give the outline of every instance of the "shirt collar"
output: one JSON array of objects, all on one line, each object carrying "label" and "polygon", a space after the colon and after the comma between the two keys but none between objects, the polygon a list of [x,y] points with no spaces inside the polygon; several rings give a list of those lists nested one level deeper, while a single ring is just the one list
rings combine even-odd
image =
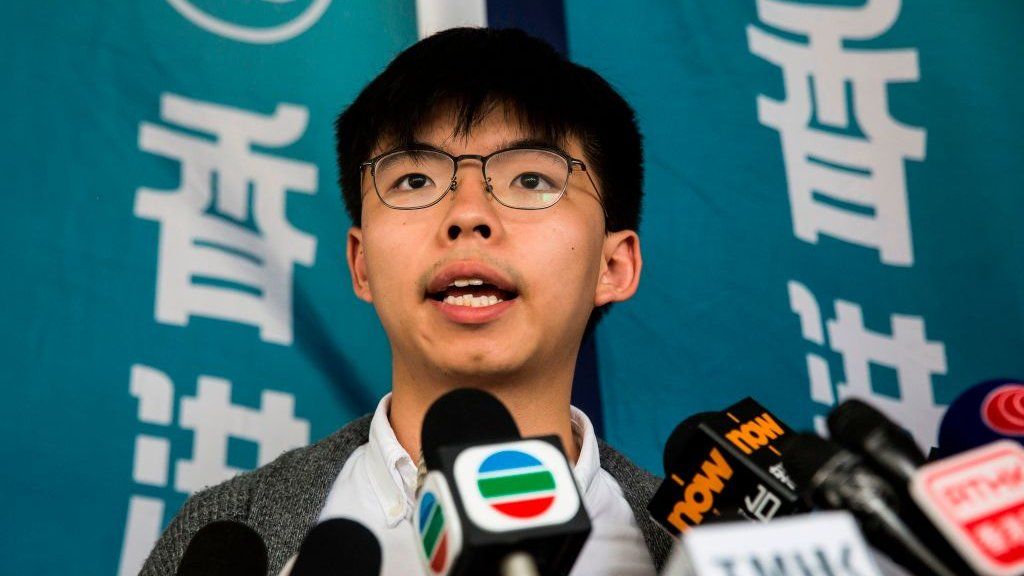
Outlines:
[{"label": "shirt collar", "polygon": [[570,405],[570,414],[573,437],[580,449],[579,455],[574,470],[576,478],[581,494],[585,495],[591,484],[596,477],[600,468],[600,459],[597,439],[590,419],[580,409]]},{"label": "shirt collar", "polygon": [[[393,528],[410,515],[415,498],[418,471],[416,463],[399,443],[389,420],[391,393],[381,399],[371,420],[367,453],[370,481],[377,496],[388,527]],[[581,449],[574,471],[581,494],[585,494],[600,469],[600,460],[597,441],[591,421],[580,409],[570,406],[570,414],[573,439]]]},{"label": "shirt collar", "polygon": [[416,464],[398,441],[390,424],[388,415],[390,407],[391,393],[381,399],[371,420],[367,453],[370,480],[377,495],[388,527],[394,527],[411,512],[411,507],[415,497],[417,470]]}]

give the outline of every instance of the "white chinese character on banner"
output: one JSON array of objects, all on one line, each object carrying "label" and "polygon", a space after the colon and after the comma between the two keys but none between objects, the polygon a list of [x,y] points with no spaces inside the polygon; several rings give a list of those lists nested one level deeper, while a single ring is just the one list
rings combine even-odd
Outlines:
[{"label": "white chinese character on banner", "polygon": [[[269,390],[262,391],[260,409],[254,409],[230,403],[231,382],[222,379],[204,375],[199,376],[196,396],[182,398],[179,409],[179,427],[194,431],[191,458],[179,460],[176,465],[174,487],[177,491],[189,494],[227,479],[241,471],[227,465],[229,438],[236,438],[257,443],[257,465],[264,465],[285,451],[309,444],[310,422],[294,415],[294,398],[291,394]],[[165,500],[154,495],[134,494],[130,498],[118,574],[123,576],[136,575],[159,536],[164,522]],[[130,391],[138,400],[138,419],[143,424],[167,427],[173,424],[174,384],[165,373],[138,363],[131,368]],[[146,434],[137,434],[135,444],[132,476],[135,483],[151,489],[169,487],[171,443],[168,438]]]},{"label": "white chinese character on banner", "polygon": [[889,30],[900,13],[900,0],[869,0],[859,7],[819,6],[776,0],[757,0],[759,20],[782,31],[807,37],[806,43],[785,39],[752,25],[746,28],[750,52],[782,69],[786,97],[783,102],[759,94],[757,101],[759,122],[780,132],[795,237],[816,244],[820,234],[879,250],[882,263],[907,267],[914,263],[906,189],[905,159],[925,159],[925,130],[899,123],[889,115],[887,84],[918,81],[919,69],[916,49],[878,50],[844,47],[844,41],[873,39]]},{"label": "white chinese character on banner", "polygon": [[228,442],[231,437],[256,442],[258,465],[262,466],[285,451],[308,444],[310,429],[308,421],[294,416],[294,397],[290,394],[266,390],[262,392],[260,410],[233,405],[230,400],[231,385],[229,381],[208,376],[199,376],[196,396],[183,398],[181,402],[179,421],[180,427],[194,431],[193,452],[191,459],[177,461],[174,485],[177,491],[190,493],[228,479],[241,471],[227,465]]},{"label": "white chinese character on banner", "polygon": [[315,194],[318,176],[316,165],[271,155],[251,148],[255,145],[265,148],[282,147],[295,142],[304,133],[309,113],[304,107],[282,104],[269,116],[165,94],[161,98],[161,119],[187,129],[211,135],[211,139],[145,122],[140,125],[139,148],[180,162],[180,187],[171,192],[140,188],[137,193],[134,212],[138,217],[161,222],[155,318],[159,323],[186,326],[191,316],[203,316],[258,326],[262,340],[282,344],[292,343],[292,277],[294,264],[313,265],[317,240],[291,226],[284,213],[287,191]]},{"label": "white chinese character on banner", "polygon": [[[802,336],[807,340],[822,346],[830,344],[832,350],[841,355],[846,382],[836,383],[834,391],[827,361],[816,353],[807,353],[807,365],[813,401],[831,406],[851,397],[864,399],[907,429],[925,451],[936,445],[939,423],[946,407],[935,403],[932,376],[947,374],[947,364],[944,343],[926,340],[924,320],[920,317],[897,314],[891,314],[891,335],[870,331],[864,325],[861,307],[857,304],[837,299],[834,304],[836,318],[827,322],[827,343],[819,306],[813,294],[801,282],[789,281],[788,288],[791,309],[800,319]],[[870,372],[871,364],[893,369],[897,375],[898,394],[894,396],[880,393],[873,388]],[[819,417],[816,423],[820,432],[824,434],[824,421]]]}]

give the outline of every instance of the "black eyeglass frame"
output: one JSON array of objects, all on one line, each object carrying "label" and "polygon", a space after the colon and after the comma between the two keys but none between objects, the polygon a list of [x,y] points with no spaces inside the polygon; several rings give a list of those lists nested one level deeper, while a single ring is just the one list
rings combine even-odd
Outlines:
[{"label": "black eyeglass frame", "polygon": [[[438,203],[457,187],[458,182],[456,176],[459,162],[467,159],[481,161],[481,167],[488,193],[500,204],[509,208],[519,210],[543,210],[555,205],[561,200],[568,188],[568,182],[572,175],[575,167],[587,175],[597,195],[607,223],[608,216],[601,192],[592,178],[584,162],[571,156],[559,148],[544,146],[515,146],[494,151],[488,155],[468,154],[454,156],[443,150],[431,147],[418,146],[420,147],[400,147],[382,153],[360,164],[360,171],[369,166],[375,192],[381,202],[390,208],[400,210],[417,210],[431,207]],[[534,150],[552,153],[562,158],[567,164],[568,174],[557,199],[549,205],[542,207],[520,207],[508,205],[495,195],[486,172],[487,161],[496,155],[517,150]],[[390,205],[382,196],[376,182],[376,167],[382,159],[397,153],[417,151],[439,153],[453,160],[453,169],[452,178],[446,190],[433,201],[426,205],[413,207],[402,207]]]}]

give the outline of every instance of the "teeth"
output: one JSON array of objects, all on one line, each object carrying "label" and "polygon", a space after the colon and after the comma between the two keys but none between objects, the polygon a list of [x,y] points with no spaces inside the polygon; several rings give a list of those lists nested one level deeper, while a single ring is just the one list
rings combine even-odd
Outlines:
[{"label": "teeth", "polygon": [[449,287],[453,286],[455,287],[478,286],[485,284],[482,279],[472,278],[463,278],[461,279],[457,279],[453,281],[449,284]]},{"label": "teeth", "polygon": [[446,304],[458,306],[473,307],[484,307],[494,305],[504,301],[492,295],[488,296],[484,296],[474,297],[470,295],[463,296],[448,296],[443,300]]}]

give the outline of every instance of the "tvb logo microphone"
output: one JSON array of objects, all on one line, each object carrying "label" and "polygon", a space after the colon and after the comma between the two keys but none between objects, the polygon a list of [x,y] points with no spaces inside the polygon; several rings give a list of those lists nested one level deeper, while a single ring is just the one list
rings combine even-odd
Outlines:
[{"label": "tvb logo microphone", "polygon": [[444,477],[440,472],[433,471],[427,474],[421,487],[418,505],[415,509],[413,519],[419,538],[423,564],[432,576],[448,575],[455,560],[461,552],[464,543],[456,506]]},{"label": "tvb logo microphone", "polygon": [[469,519],[479,528],[493,532],[502,532],[562,524],[575,517],[581,505],[574,478],[564,456],[555,446],[541,440],[523,440],[514,442],[488,445],[468,448],[457,456],[454,466],[455,480]]},{"label": "tvb logo microphone", "polygon": [[556,496],[556,482],[553,474],[539,459],[528,453],[518,450],[502,450],[487,457],[478,468],[477,485],[480,495],[484,497],[494,510],[513,518],[528,519],[538,517],[551,508]]}]

